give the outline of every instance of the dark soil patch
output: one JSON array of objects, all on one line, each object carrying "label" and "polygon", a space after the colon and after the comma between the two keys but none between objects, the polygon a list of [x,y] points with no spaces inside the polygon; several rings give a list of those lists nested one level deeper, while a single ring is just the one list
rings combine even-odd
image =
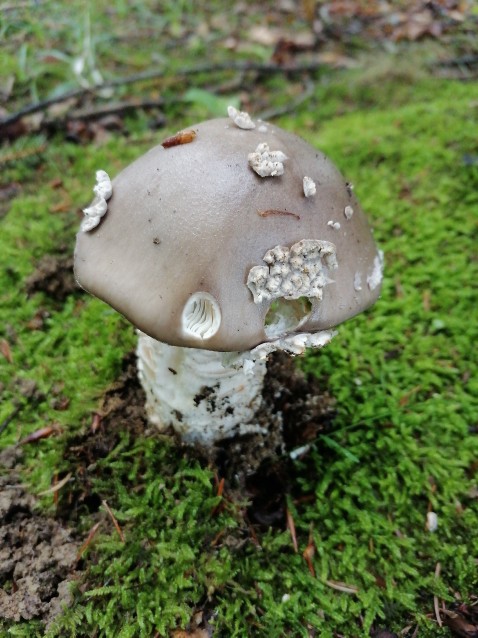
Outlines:
[{"label": "dark soil patch", "polygon": [[70,295],[80,290],[75,280],[73,272],[73,257],[68,254],[64,255],[47,255],[40,260],[36,267],[35,271],[26,279],[26,289],[28,294],[31,295],[37,292],[42,292],[55,301],[62,302]]},{"label": "dark soil patch", "polygon": [[478,596],[474,595],[469,603],[453,603],[449,609],[444,609],[441,613],[442,619],[444,623],[451,631],[453,635],[462,638],[478,638]]},{"label": "dark soil patch", "polygon": [[93,513],[99,509],[102,499],[95,491],[94,480],[99,474],[108,471],[98,467],[98,462],[107,457],[118,444],[123,432],[128,432],[135,436],[145,435],[148,425],[144,407],[146,399],[137,377],[136,358],[135,352],[131,352],[124,358],[121,371],[117,380],[105,393],[87,431],[68,440],[64,455],[75,475],[76,481],[72,484],[72,488],[63,490],[58,505],[58,514],[65,520],[77,518],[82,513]]},{"label": "dark soil patch", "polygon": [[[285,518],[285,497],[294,482],[295,468],[290,453],[297,450],[306,456],[308,447],[322,431],[330,429],[334,413],[334,402],[317,379],[298,370],[293,359],[282,353],[277,353],[270,357],[263,396],[263,406],[258,417],[268,434],[245,436],[224,441],[211,451],[188,448],[177,442],[182,452],[205,464],[216,467],[218,476],[224,477],[230,495],[238,494],[251,500],[249,515],[252,522],[267,525],[283,525]],[[121,373],[117,381],[104,395],[97,412],[93,417],[88,431],[69,440],[65,452],[65,458],[72,467],[77,480],[61,491],[58,514],[66,520],[75,518],[82,513],[94,513],[100,507],[102,499],[95,491],[95,478],[101,476],[105,478],[108,470],[106,465],[99,466],[98,461],[105,459],[118,444],[123,433],[127,432],[134,436],[156,436],[156,431],[149,426],[144,408],[145,396],[137,378],[136,357],[133,351],[124,359]]]},{"label": "dark soil patch", "polygon": [[80,575],[76,570],[78,544],[75,540],[71,531],[59,524],[55,519],[47,517],[35,511],[36,503],[35,498],[24,489],[16,465],[22,455],[17,448],[9,448],[0,453],[0,467],[5,468],[6,473],[0,477],[0,618],[17,622],[37,618],[49,623],[66,606],[71,605],[70,583]]},{"label": "dark soil patch", "polygon": [[217,460],[221,473],[238,492],[244,494],[244,488],[250,503],[247,513],[251,522],[266,526],[285,526],[286,510],[285,495],[293,491],[297,472],[292,456],[307,456],[310,446],[322,432],[330,430],[335,413],[333,399],[324,388],[326,384],[315,377],[302,372],[291,357],[281,352],[276,352],[269,358],[263,394],[263,404],[259,420],[268,430],[267,436],[259,435],[224,442]]}]

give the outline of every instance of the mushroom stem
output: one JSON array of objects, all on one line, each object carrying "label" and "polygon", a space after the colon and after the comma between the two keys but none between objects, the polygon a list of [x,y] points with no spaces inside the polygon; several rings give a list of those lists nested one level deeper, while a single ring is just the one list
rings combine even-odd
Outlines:
[{"label": "mushroom stem", "polygon": [[146,410],[149,420],[162,432],[172,427],[186,444],[201,444],[207,448],[222,439],[244,434],[263,432],[256,419],[256,414],[261,404],[263,383],[266,372],[266,360],[257,360],[246,375],[238,354],[172,346],[158,341],[138,331],[139,337],[137,350],[139,378],[146,393]]}]

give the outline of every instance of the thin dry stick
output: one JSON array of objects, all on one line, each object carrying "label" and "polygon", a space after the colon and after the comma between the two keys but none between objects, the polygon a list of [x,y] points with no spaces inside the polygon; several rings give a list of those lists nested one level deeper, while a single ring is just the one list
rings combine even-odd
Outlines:
[{"label": "thin dry stick", "polygon": [[[51,106],[75,98],[80,98],[90,94],[94,94],[106,88],[113,88],[141,82],[160,79],[171,75],[167,69],[157,69],[142,72],[121,78],[116,78],[96,86],[75,89],[60,95],[30,104],[16,112],[0,120],[0,132],[5,128],[21,119],[22,117],[47,110]],[[318,62],[310,62],[294,65],[282,65],[271,63],[259,63],[243,61],[237,61],[218,64],[205,64],[176,70],[173,75],[174,79],[194,75],[223,72],[242,72],[281,73],[286,75],[299,74],[305,72],[313,72],[322,68],[323,64]]]},{"label": "thin dry stick", "polygon": [[344,583],[337,581],[329,580],[325,580],[325,584],[335,590],[350,594],[357,594],[359,590],[355,586]]},{"label": "thin dry stick", "polygon": [[[29,157],[43,153],[46,149],[46,143],[37,147],[15,151],[6,154],[0,157],[0,165],[25,159]],[[1,130],[1,123],[0,125],[0,132]]]},{"label": "thin dry stick", "polygon": [[436,620],[439,626],[441,627],[443,626],[443,622],[440,615],[440,609],[438,597],[435,594],[434,599],[434,609]]},{"label": "thin dry stick", "polygon": [[[217,486],[217,497],[221,497],[221,501],[213,508],[211,512],[211,516],[215,516],[218,512],[222,510],[224,506],[224,502],[222,499],[225,483],[225,479],[224,477],[219,480]],[[217,481],[217,476],[216,479]]]},{"label": "thin dry stick", "polygon": [[314,95],[315,91],[315,84],[312,82],[307,82],[305,88],[297,98],[280,107],[263,111],[258,114],[258,118],[267,121],[295,111]]},{"label": "thin dry stick", "polygon": [[100,106],[95,108],[79,109],[68,112],[64,117],[48,119],[41,123],[46,127],[51,127],[58,126],[66,122],[78,120],[94,120],[113,115],[123,115],[131,111],[135,111],[139,109],[148,110],[158,108],[165,105],[165,100],[153,100],[147,99],[145,100],[136,100],[129,102],[119,102]]},{"label": "thin dry stick", "polygon": [[51,487],[48,489],[39,493],[40,494],[37,495],[42,496],[50,494],[53,494],[57,492],[67,483],[68,483],[72,476],[71,472],[70,472],[62,479],[56,483]]},{"label": "thin dry stick", "polygon": [[315,570],[313,563],[313,557],[315,553],[315,543],[313,537],[312,529],[311,527],[309,534],[308,544],[303,553],[303,557],[307,564],[310,573],[314,579],[316,575]]},{"label": "thin dry stick", "polygon": [[295,553],[298,553],[298,545],[296,533],[295,523],[292,515],[289,509],[287,507],[286,514],[287,522],[287,526],[291,535],[293,545]]},{"label": "thin dry stick", "polygon": [[[439,626],[441,627],[443,626],[443,622],[441,618],[440,611],[440,607],[438,598],[435,594],[434,597],[434,610],[436,619]],[[437,579],[438,579],[440,575],[441,570],[441,566],[440,562],[437,562],[434,575],[436,580]]]},{"label": "thin dry stick", "polygon": [[118,522],[109,506],[106,501],[107,500],[103,500],[102,503],[112,520],[114,526],[122,542],[125,543],[125,538],[123,533],[120,527]]},{"label": "thin dry stick", "polygon": [[82,555],[88,547],[96,534],[101,524],[101,521],[95,524],[91,529],[85,541],[81,546],[78,551],[77,556],[77,561],[80,560],[80,559]]}]

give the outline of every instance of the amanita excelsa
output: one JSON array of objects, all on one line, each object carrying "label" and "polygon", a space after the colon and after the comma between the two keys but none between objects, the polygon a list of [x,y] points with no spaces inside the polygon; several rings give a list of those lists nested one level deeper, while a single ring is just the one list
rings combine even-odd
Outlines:
[{"label": "amanita excelsa", "polygon": [[77,240],[75,259],[76,278],[82,287],[114,307],[139,329],[138,362],[140,380],[146,392],[148,417],[161,431],[173,427],[185,442],[211,446],[222,439],[261,430],[254,417],[261,402],[261,393],[268,354],[277,349],[300,355],[307,347],[320,347],[331,341],[334,327],[370,306],[379,295],[383,262],[355,194],[331,162],[299,137],[229,107],[229,119],[209,120],[169,138],[124,169],[111,183],[105,171],[98,171],[94,203],[87,209]]}]

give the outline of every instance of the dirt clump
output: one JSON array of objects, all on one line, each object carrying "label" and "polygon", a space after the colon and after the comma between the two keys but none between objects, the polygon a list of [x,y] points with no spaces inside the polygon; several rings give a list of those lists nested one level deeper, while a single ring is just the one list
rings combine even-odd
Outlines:
[{"label": "dirt clump", "polygon": [[72,532],[61,525],[53,518],[48,517],[36,511],[36,498],[25,490],[15,464],[20,460],[21,454],[16,448],[8,448],[0,454],[0,467],[8,471],[0,477],[0,619],[18,622],[22,620],[39,619],[48,623],[66,606],[72,604],[69,584],[80,575],[76,570],[78,544],[74,538]]},{"label": "dirt clump", "polygon": [[258,525],[284,527],[286,520],[286,495],[292,492],[298,475],[294,459],[308,455],[311,446],[320,434],[331,430],[335,413],[335,401],[327,391],[325,383],[314,376],[300,370],[293,358],[282,352],[275,352],[269,357],[263,392],[263,401],[257,419],[268,432],[264,435],[253,435],[224,441],[215,459],[221,473],[232,488],[232,493],[246,494],[249,501],[247,512],[250,521]]},{"label": "dirt clump", "polygon": [[107,468],[101,467],[99,461],[106,458],[118,444],[123,433],[128,432],[134,437],[148,435],[148,425],[145,410],[145,394],[138,381],[135,352],[133,350],[124,357],[121,370],[117,380],[109,387],[102,397],[89,427],[81,433],[69,438],[64,453],[65,459],[74,472],[76,480],[59,494],[57,514],[65,521],[75,520],[85,513],[94,513],[99,510],[102,500],[99,494],[95,491],[94,482],[97,477],[108,472]]},{"label": "dirt clump", "polygon": [[73,272],[73,257],[69,255],[63,255],[47,255],[39,261],[34,272],[26,279],[26,289],[29,296],[37,292],[43,292],[55,301],[62,302],[70,295],[80,290],[75,280]]}]

